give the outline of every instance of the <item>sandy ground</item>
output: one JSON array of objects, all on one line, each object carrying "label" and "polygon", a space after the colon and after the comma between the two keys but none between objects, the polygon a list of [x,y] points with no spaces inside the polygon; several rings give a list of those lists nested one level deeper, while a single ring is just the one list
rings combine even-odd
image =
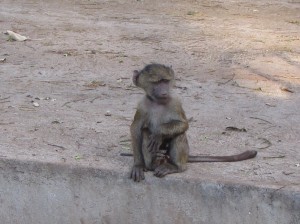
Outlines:
[{"label": "sandy ground", "polygon": [[[113,170],[127,174],[132,164],[132,158],[119,157],[119,153],[130,151],[129,129],[138,100],[142,97],[143,92],[132,85],[131,78],[133,69],[141,69],[146,63],[155,62],[173,66],[177,78],[174,93],[180,95],[187,115],[191,120],[188,132],[192,155],[226,155],[250,149],[259,150],[258,157],[252,160],[237,163],[191,164],[185,173],[171,175],[167,178],[187,179],[192,178],[214,181],[227,181],[289,189],[300,190],[300,21],[300,0],[272,1],[254,1],[246,0],[228,1],[130,0],[101,1],[97,0],[68,1],[2,0],[0,8],[0,59],[7,59],[0,64],[0,158],[12,158],[84,165]],[[24,42],[7,41],[6,30],[11,30],[31,38]],[[229,131],[226,127],[246,128],[246,132]]]}]

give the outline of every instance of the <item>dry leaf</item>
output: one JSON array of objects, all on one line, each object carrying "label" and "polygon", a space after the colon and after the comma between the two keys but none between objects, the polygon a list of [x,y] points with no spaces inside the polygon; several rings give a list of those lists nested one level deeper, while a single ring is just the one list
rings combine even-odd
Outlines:
[{"label": "dry leaf", "polygon": [[245,132],[246,132],[248,131],[244,128],[240,128],[229,126],[228,128],[227,126],[225,130],[230,131]]},{"label": "dry leaf", "polygon": [[281,89],[281,90],[286,92],[293,93],[295,92],[285,87],[283,87],[279,89]]}]

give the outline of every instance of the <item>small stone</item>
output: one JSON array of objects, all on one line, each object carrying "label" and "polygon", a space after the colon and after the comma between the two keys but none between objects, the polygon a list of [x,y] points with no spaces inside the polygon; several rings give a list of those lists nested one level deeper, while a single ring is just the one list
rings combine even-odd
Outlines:
[{"label": "small stone", "polygon": [[39,107],[40,106],[39,103],[35,102],[33,102],[33,106],[35,107]]},{"label": "small stone", "polygon": [[105,116],[111,116],[111,112],[108,110],[107,112],[106,110]]}]

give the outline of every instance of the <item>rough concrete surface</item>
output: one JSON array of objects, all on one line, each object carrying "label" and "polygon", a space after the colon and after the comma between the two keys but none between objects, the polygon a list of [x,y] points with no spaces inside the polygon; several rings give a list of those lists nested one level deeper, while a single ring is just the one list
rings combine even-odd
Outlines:
[{"label": "rough concrete surface", "polygon": [[[248,0],[226,1],[172,1],[124,0],[106,1],[94,0],[70,1],[2,0],[0,6],[0,186],[0,223],[299,223],[300,198],[300,96],[300,0],[252,1]],[[192,155],[226,155],[250,149],[258,150],[258,158],[236,163],[190,164],[185,173],[171,175],[162,180],[147,173],[144,183],[136,184],[127,179],[133,158],[120,157],[118,153],[130,151],[129,128],[138,101],[142,96],[142,91],[132,86],[131,77],[133,69],[140,69],[149,62],[155,62],[172,65],[177,77],[174,93],[180,96],[190,123],[188,134]],[[11,30],[30,38],[24,42],[7,41],[6,30]],[[246,132],[227,131],[226,127],[246,128]]]}]

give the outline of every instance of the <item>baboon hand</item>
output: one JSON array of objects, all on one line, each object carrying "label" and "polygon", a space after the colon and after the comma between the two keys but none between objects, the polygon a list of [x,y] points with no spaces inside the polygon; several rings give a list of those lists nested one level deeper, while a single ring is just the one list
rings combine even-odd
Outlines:
[{"label": "baboon hand", "polygon": [[132,169],[130,178],[134,180],[135,182],[139,182],[144,179],[145,179],[144,174],[144,170],[145,170],[144,166],[140,165],[134,165]]},{"label": "baboon hand", "polygon": [[159,166],[154,170],[154,175],[157,177],[164,177],[166,175],[170,173],[171,173],[175,172],[173,171],[172,170],[167,164],[163,164]]},{"label": "baboon hand", "polygon": [[162,136],[160,135],[150,135],[150,137],[149,142],[147,147],[150,153],[154,153],[158,152],[160,147],[162,143]]}]

